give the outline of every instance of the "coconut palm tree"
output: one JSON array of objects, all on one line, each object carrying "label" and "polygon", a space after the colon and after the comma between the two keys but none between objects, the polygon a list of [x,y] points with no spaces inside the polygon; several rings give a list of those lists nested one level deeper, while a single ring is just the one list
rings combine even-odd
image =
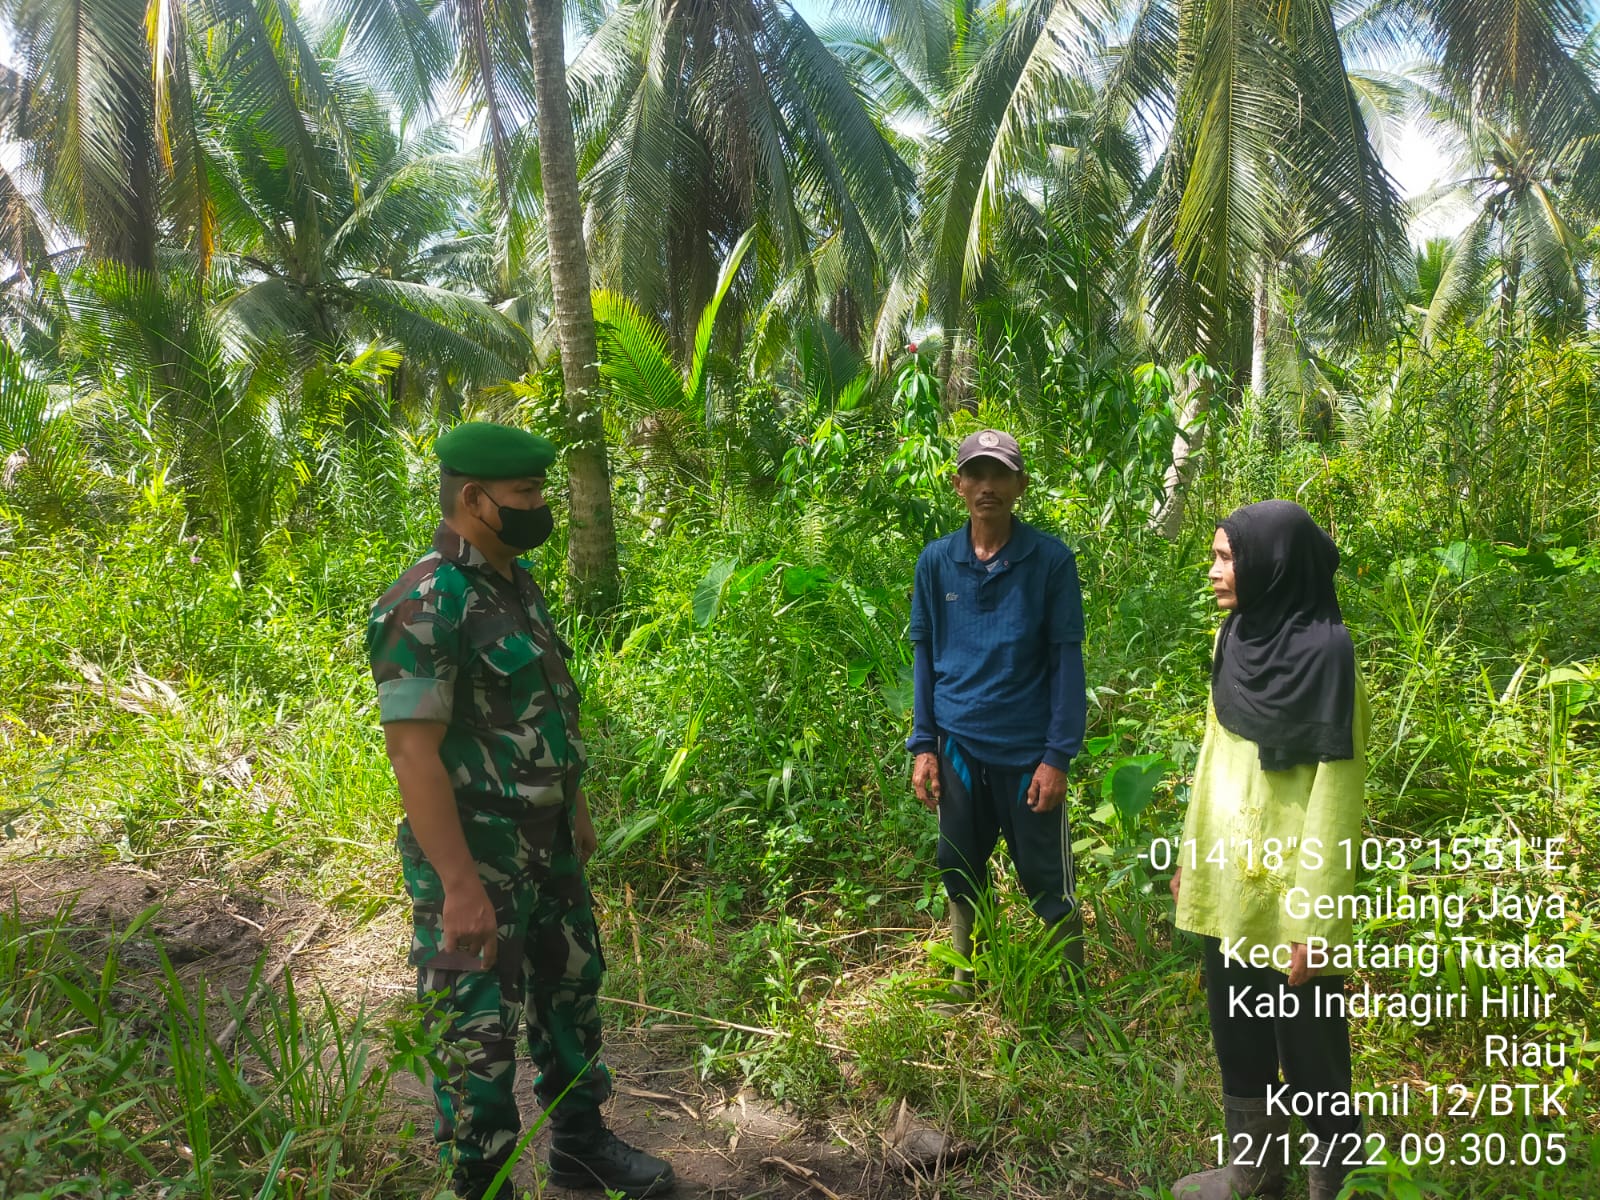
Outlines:
[{"label": "coconut palm tree", "polygon": [[[921,302],[957,348],[998,285],[1017,280],[1014,263],[1040,262],[1040,230],[1081,251],[1070,281],[1095,315],[1117,314],[1128,338],[1180,359],[1200,351],[1232,372],[1248,362],[1258,314],[1268,314],[1287,265],[1315,252],[1316,267],[1301,303],[1327,315],[1346,337],[1377,329],[1383,316],[1384,283],[1404,240],[1400,207],[1367,134],[1366,91],[1351,81],[1328,4],[1307,0],[1297,7],[1149,0],[1137,8],[1122,44],[1108,50],[1101,41],[1113,15],[1091,4],[1039,3],[966,7],[922,6],[877,41],[858,37],[842,48],[885,96],[893,97],[931,131],[922,150],[925,256],[898,280],[880,320],[879,352],[899,343],[909,313]],[[1156,170],[1147,186],[1128,124],[1136,113]],[[1093,88],[1085,81],[1104,70],[1105,86]],[[1136,263],[1134,272],[1095,266]]]},{"label": "coconut palm tree", "polygon": [[[1369,334],[1380,327],[1389,283],[1404,245],[1403,209],[1374,148],[1359,97],[1351,81],[1331,7],[1323,0],[1278,5],[1203,0],[1179,7],[1172,63],[1176,68],[1154,96],[1170,97],[1173,125],[1164,147],[1161,182],[1145,233],[1150,267],[1147,280],[1161,342],[1179,352],[1203,352],[1216,364],[1231,370],[1245,362],[1260,278],[1297,246],[1320,247],[1319,296],[1351,335]],[[1128,80],[1136,86],[1143,65],[1129,61]]]},{"label": "coconut palm tree", "polygon": [[919,0],[897,0],[883,7],[856,6],[854,22],[825,29],[827,42],[882,104],[898,150],[919,171],[921,199],[913,253],[900,263],[875,316],[873,357],[880,369],[908,343],[930,348],[950,407],[1000,398],[1042,418],[1033,433],[1051,447],[1107,369],[1125,348],[1142,340],[1128,304],[1131,216],[1147,205],[1145,165],[1124,114],[1103,103],[1094,83],[1104,52],[1100,29],[1111,24],[1108,13],[1092,3],[950,5]]},{"label": "coconut palm tree", "polygon": [[275,148],[287,181],[315,198],[328,181],[318,170],[324,157],[306,137],[308,114],[340,155],[351,150],[337,96],[289,0],[84,0],[4,0],[0,13],[23,63],[0,81],[9,99],[0,106],[43,207],[63,230],[83,240],[91,257],[142,270],[154,270],[160,246],[186,243],[197,251],[202,269],[219,235],[213,196],[220,174],[205,137],[194,57],[204,50],[228,72],[234,112],[248,110],[256,123],[273,128],[284,140]]},{"label": "coconut palm tree", "polygon": [[1474,111],[1509,115],[1509,124],[1521,124],[1540,138],[1592,122],[1595,93],[1593,37],[1595,33],[1593,9],[1581,0],[1527,0],[1517,3],[1493,0],[1380,0],[1351,22],[1351,30],[1365,42],[1396,49],[1421,49],[1423,60],[1436,70],[1441,89]]},{"label": "coconut palm tree", "polygon": [[[515,378],[526,369],[530,348],[522,331],[480,296],[436,285],[428,274],[436,245],[448,242],[479,180],[473,160],[454,151],[448,130],[434,125],[403,141],[392,130],[380,99],[371,93],[347,95],[344,117],[350,152],[360,174],[347,175],[344,160],[312,122],[295,134],[317,149],[315,171],[326,190],[298,186],[278,169],[274,149],[283,133],[277,126],[257,124],[237,108],[226,77],[210,73],[222,63],[204,63],[208,99],[216,105],[215,140],[228,185],[217,190],[219,221],[226,235],[216,271],[217,303],[239,336],[261,342],[287,337],[313,357],[340,358],[375,337],[399,348],[404,362],[443,373],[462,386],[486,386]],[[371,412],[366,418],[383,422],[386,414]]]},{"label": "coconut palm tree", "polygon": [[91,255],[142,270],[154,270],[161,225],[160,185],[151,59],[145,28],[146,5],[138,0],[99,0],[91,4],[64,4],[49,0],[7,0],[0,8],[0,21],[9,30],[22,67],[6,76],[8,135],[24,147],[23,169],[37,181],[46,205],[60,222],[85,240]]},{"label": "coconut palm tree", "polygon": [[798,272],[801,294],[827,301],[848,328],[870,309],[888,273],[908,249],[911,173],[879,124],[877,107],[801,15],[784,0],[624,0],[616,5],[572,65],[597,278],[664,319],[674,345],[683,353],[693,340],[696,321],[716,286],[719,263],[745,230],[755,228],[756,294],[779,290],[779,279]]},{"label": "coconut palm tree", "polygon": [[585,612],[600,613],[615,605],[619,586],[609,464],[601,420],[597,341],[571,110],[568,102],[563,7],[559,0],[530,0],[534,74],[538,104],[539,151],[555,326],[560,346],[569,439],[567,458],[570,498],[568,569],[572,598]]},{"label": "coconut palm tree", "polygon": [[1468,109],[1433,92],[1429,108],[1436,117],[1456,130],[1461,152],[1455,181],[1428,198],[1432,204],[1467,204],[1476,215],[1458,235],[1429,300],[1421,333],[1426,342],[1454,324],[1484,316],[1483,302],[1491,303],[1493,337],[1507,347],[1524,327],[1552,341],[1584,327],[1588,315],[1594,253],[1584,234],[1600,217],[1600,183],[1588,162],[1600,140],[1600,102],[1588,106],[1592,121],[1585,129],[1563,105],[1560,122],[1509,105],[1496,112]]},{"label": "coconut palm tree", "polygon": [[[182,76],[183,109],[148,104],[154,169],[161,170],[163,137],[191,170],[167,172],[154,208],[138,218],[139,238],[124,228],[132,210],[93,203],[79,163],[104,171],[105,131],[46,117],[39,96],[65,86],[60,79],[19,78],[25,168],[8,182],[51,222],[48,235],[13,222],[8,232],[34,242],[64,234],[83,238],[87,251],[57,250],[13,277],[5,296],[27,345],[46,346],[80,388],[148,401],[150,421],[196,515],[236,522],[244,461],[265,463],[272,434],[256,415],[297,411],[303,398],[346,435],[385,428],[410,379],[429,378],[445,391],[506,381],[526,370],[529,343],[519,328],[481,298],[435,285],[433,250],[451,238],[480,179],[474,160],[455,153],[443,128],[426,128],[403,139],[393,129],[388,102],[333,66],[348,31],[336,25],[313,37],[276,0],[242,1],[232,7],[171,10],[184,29],[162,69]],[[86,50],[69,54],[58,43],[93,22],[42,8],[29,11],[29,69],[92,61]],[[243,524],[240,546],[254,545],[261,521]],[[263,453],[239,454],[240,437]]]},{"label": "coconut palm tree", "polygon": [[[1250,361],[1261,301],[1271,302],[1273,276],[1287,255],[1314,249],[1318,265],[1307,301],[1333,317],[1344,339],[1369,338],[1383,329],[1394,272],[1405,251],[1403,208],[1375,150],[1359,93],[1351,78],[1334,12],[1327,0],[1267,4],[1252,0],[1143,0],[1117,60],[1106,95],[1134,111],[1158,116],[1145,129],[1160,160],[1160,183],[1142,229],[1139,257],[1157,345],[1172,358],[1203,353],[1225,380],[1234,381]],[[1158,521],[1172,535],[1182,524],[1184,485],[1203,428],[1202,413],[1214,399],[1190,388]]]},{"label": "coconut palm tree", "polygon": [[948,88],[937,116],[938,133],[926,157],[924,244],[929,248],[924,275],[930,314],[951,334],[961,327],[964,304],[973,297],[1021,205],[1041,210],[1031,199],[1053,194],[1072,235],[1106,253],[1120,238],[1120,231],[1094,220],[1111,203],[1125,202],[1140,173],[1120,125],[1086,120],[1096,96],[1085,81],[1099,52],[1098,24],[1106,15],[1090,6],[1040,0],[1020,6],[992,6],[951,32]]},{"label": "coconut palm tree", "polygon": [[[426,105],[432,92],[447,74],[470,96],[485,128],[497,195],[504,257],[497,274],[508,307],[529,321],[530,266],[537,255],[530,230],[540,229],[548,246],[549,320],[561,349],[571,513],[568,572],[570,592],[580,608],[597,613],[611,606],[619,588],[609,469],[599,417],[594,323],[566,75],[565,12],[560,2],[517,0],[489,5],[485,0],[449,0],[425,10],[411,0],[334,0],[339,22],[354,32],[352,54],[374,77],[395,71],[417,83],[405,91],[413,111]],[[579,15],[591,26],[599,17],[595,4],[578,4]]]}]

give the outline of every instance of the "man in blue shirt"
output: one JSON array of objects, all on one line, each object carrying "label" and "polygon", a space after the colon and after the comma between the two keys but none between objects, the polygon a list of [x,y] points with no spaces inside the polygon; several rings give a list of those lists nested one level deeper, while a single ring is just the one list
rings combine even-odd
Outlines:
[{"label": "man in blue shirt", "polygon": [[[1082,601],[1073,552],[1058,539],[1017,519],[1012,511],[1028,485],[1019,446],[1011,434],[985,429],[966,438],[959,449],[954,484],[970,515],[967,525],[925,547],[916,565],[909,635],[914,651],[913,784],[918,799],[939,818],[938,866],[950,901],[954,950],[970,961],[975,901],[988,891],[988,859],[1003,834],[1019,878],[1032,906],[1064,949],[1063,976],[1074,988],[1082,983],[1083,951],[1065,798],[1067,769],[1082,745],[1086,716]],[[956,995],[970,997],[970,971],[957,970]]]}]

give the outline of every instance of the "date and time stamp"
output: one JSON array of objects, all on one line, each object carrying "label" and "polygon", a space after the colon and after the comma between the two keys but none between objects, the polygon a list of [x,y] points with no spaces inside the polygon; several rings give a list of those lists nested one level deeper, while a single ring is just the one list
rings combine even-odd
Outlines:
[{"label": "date and time stamp", "polygon": [[1408,1167],[1450,1165],[1502,1168],[1546,1166],[1559,1167],[1568,1161],[1568,1139],[1566,1131],[1514,1133],[1470,1130],[1447,1134],[1442,1132],[1405,1133],[1392,1137],[1382,1133],[1350,1133],[1323,1142],[1309,1134],[1255,1138],[1239,1133],[1231,1141],[1223,1134],[1212,1135],[1218,1165],[1231,1161],[1244,1167],[1279,1162],[1289,1165],[1314,1166],[1333,1161],[1359,1167],[1397,1161]]}]

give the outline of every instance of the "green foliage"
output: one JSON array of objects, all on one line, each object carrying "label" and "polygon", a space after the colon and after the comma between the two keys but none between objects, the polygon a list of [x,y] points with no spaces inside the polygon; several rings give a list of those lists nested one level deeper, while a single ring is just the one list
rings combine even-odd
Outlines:
[{"label": "green foliage", "polygon": [[686,369],[682,376],[673,364],[666,331],[627,297],[603,289],[593,296],[601,356],[600,373],[611,385],[619,411],[633,418],[682,412],[700,418],[707,427],[714,424],[712,339],[720,309],[752,243],[753,230],[739,239],[722,265],[716,289],[702,311]]},{"label": "green foliage", "polygon": [[[1212,1122],[1209,1053],[1193,990],[1193,947],[1172,936],[1165,876],[1138,857],[1154,837],[1177,835],[1201,730],[1213,612],[1202,581],[1206,523],[1246,497],[1298,493],[1346,548],[1342,598],[1374,703],[1372,829],[1418,836],[1568,836],[1579,858],[1571,909],[1578,912],[1596,827],[1596,553],[1588,524],[1569,525],[1569,543],[1511,544],[1460,531],[1463,510],[1428,506],[1450,492],[1447,429],[1375,422],[1326,443],[1227,424],[1195,486],[1195,530],[1176,544],[1148,536],[1133,518],[1159,436],[1120,438],[1104,390],[1044,412],[990,396],[977,413],[942,414],[932,355],[902,365],[891,389],[846,391],[825,403],[841,439],[824,455],[794,454],[787,486],[765,496],[728,477],[655,483],[675,504],[670,521],[642,510],[623,520],[627,605],[614,624],[571,627],[593,761],[588,783],[604,846],[594,874],[600,896],[652,896],[648,959],[610,953],[619,993],[780,1033],[708,1037],[702,1064],[812,1111],[851,1095],[903,1094],[1028,1170],[1075,1179],[1113,1145],[1148,1179],[1185,1164],[1191,1132]],[[387,458],[327,460],[328,496],[266,542],[254,577],[236,576],[227,548],[196,529],[178,496],[153,482],[127,504],[122,523],[69,530],[19,511],[0,532],[0,584],[19,619],[0,624],[0,767],[18,783],[4,818],[16,831],[92,841],[136,862],[174,854],[222,877],[274,878],[368,912],[397,898],[389,831],[396,811],[359,646],[367,605],[427,542],[432,480],[417,447],[389,446]],[[954,1023],[927,1007],[946,977],[930,819],[907,795],[901,742],[908,729],[907,607],[911,568],[924,536],[956,521],[945,455],[976,420],[1016,421],[1034,472],[1024,514],[1077,545],[1087,600],[1091,727],[1071,798],[1095,1002],[1081,1009],[1060,988],[1055,954],[1005,871],[977,961],[981,1002]],[[1589,921],[1559,934],[1576,966],[1562,984],[1550,1034],[1584,1044],[1593,997]],[[1411,1026],[1377,1022],[1359,1028],[1358,1061],[1379,1080],[1417,1058]],[[1466,1028],[1433,1036],[1420,1068],[1434,1080],[1461,1076],[1477,1052]],[[288,1130],[266,1127],[219,1170],[266,1170]],[[1421,370],[1399,377],[1394,411],[1408,414],[1442,402],[1422,390],[1440,377]],[[725,462],[731,432],[695,424],[682,445],[707,463]],[[1098,1119],[1084,1089],[1101,1087],[1144,1115],[1124,1129]],[[1589,481],[1549,478],[1542,510],[1567,509]],[[1052,1139],[1086,1127],[1099,1139],[1061,1158]],[[848,1046],[860,1082],[847,1084],[831,1046]],[[819,408],[795,405],[777,416],[804,430]],[[1156,381],[1142,395],[1152,415],[1171,411]],[[283,1153],[322,1154],[314,1137],[298,1135]],[[541,551],[540,571],[559,570],[560,540]],[[165,1121],[202,1120],[175,1099]],[[1084,431],[1049,452],[1051,429]],[[1040,1106],[1050,1080],[1069,1101]],[[265,1043],[251,1054],[280,1063],[284,1053]],[[1052,1032],[1083,1033],[1085,1053]]]},{"label": "green foliage", "polygon": [[[1180,829],[1203,722],[1214,611],[1202,578],[1211,523],[1245,500],[1293,496],[1334,532],[1344,554],[1341,597],[1373,703],[1371,829],[1385,837],[1568,837],[1569,959],[1548,1028],[1593,1073],[1600,698],[1599,352],[1592,334],[1596,86],[1591,33],[1571,6],[1380,5],[1343,30],[1322,0],[1266,8],[1150,0],[1112,22],[1082,6],[854,4],[820,37],[789,4],[580,4],[569,71],[597,279],[596,319],[626,592],[614,614],[567,623],[584,700],[602,903],[620,894],[648,952],[610,954],[618,991],[749,1027],[706,1036],[701,1067],[811,1112],[909,1099],[979,1144],[985,1190],[1157,1193],[1215,1123],[1215,1082],[1189,942],[1172,931],[1165,875],[1139,854]],[[424,548],[435,519],[429,441],[464,410],[554,429],[565,420],[550,317],[525,6],[336,0],[315,20],[280,2],[0,1],[20,67],[0,73],[0,136],[22,153],[0,168],[0,241],[17,272],[0,284],[0,831],[154,866],[284,886],[366,914],[400,902],[391,848],[395,801],[360,645],[369,604]],[[432,1051],[409,1012],[390,1023],[253,979],[243,998],[193,986],[126,929],[107,946],[69,925],[0,917],[0,1182],[6,1195],[418,1195],[428,1173],[386,1152],[385,1086]],[[1087,1005],[1063,993],[1055,954],[1003,865],[976,958],[980,1000],[954,1019],[932,1009],[954,963],[940,936],[933,823],[907,794],[908,590],[918,550],[963,519],[949,480],[958,439],[985,424],[1013,429],[1029,458],[1023,516],[1074,545],[1086,588],[1091,727],[1070,797],[1095,992]],[[1367,131],[1404,92],[1462,131],[1471,219],[1461,236],[1402,261],[1400,213]],[[1466,1077],[1481,1057],[1481,1028],[1359,1024],[1357,1069],[1376,1079]],[[1171,543],[1148,531],[1195,399],[1205,440],[1185,526]],[[1430,56],[1428,93],[1352,71],[1356,47],[1397,35]],[[1387,1163],[1359,1181],[1367,1194],[1486,1194],[1481,1178]],[[418,118],[449,74],[482,114],[483,146],[459,151],[448,116]],[[546,582],[560,574],[573,512],[535,560]],[[1518,1182],[1541,1199],[1584,1192],[1555,1172]],[[1362,886],[1418,886],[1416,870],[1384,861]],[[1593,1115],[1578,1116],[1572,1177],[1593,1143]],[[231,1046],[216,1037],[252,995],[260,1001]],[[1483,875],[1431,881],[1476,902]],[[1264,376],[1242,385],[1253,334]]]}]

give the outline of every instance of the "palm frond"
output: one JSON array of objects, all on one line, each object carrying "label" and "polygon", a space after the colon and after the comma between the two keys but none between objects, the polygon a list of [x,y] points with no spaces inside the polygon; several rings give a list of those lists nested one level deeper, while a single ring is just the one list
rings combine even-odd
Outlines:
[{"label": "palm frond", "polygon": [[1582,236],[1568,221],[1556,196],[1546,186],[1534,185],[1521,197],[1516,222],[1521,231],[1522,248],[1531,269],[1525,278],[1530,293],[1524,301],[1545,337],[1556,340],[1584,327],[1586,316],[1586,268],[1593,258]]},{"label": "palm frond", "polygon": [[1481,314],[1484,301],[1484,274],[1490,253],[1490,238],[1494,221],[1485,213],[1481,213],[1456,238],[1449,258],[1433,292],[1421,330],[1421,337],[1425,344],[1435,341],[1447,330],[1469,315]]},{"label": "palm frond", "polygon": [[1509,108],[1527,115],[1540,114],[1541,135],[1561,141],[1593,120],[1597,112],[1596,83],[1579,58],[1592,22],[1581,0],[1425,0],[1410,0],[1404,10],[1415,22],[1411,32],[1422,39],[1428,57],[1439,64],[1449,84],[1472,99],[1473,108],[1492,110]]},{"label": "palm frond", "polygon": [[325,252],[330,260],[387,261],[449,225],[477,181],[471,160],[459,154],[428,154],[404,159],[393,170],[367,187],[365,196],[326,240]]},{"label": "palm frond", "polygon": [[830,53],[882,108],[885,113],[896,117],[931,120],[936,105],[936,95],[930,83],[914,74],[912,66],[883,40],[858,29],[830,25],[818,31],[818,36]]},{"label": "palm frond", "polygon": [[347,30],[349,49],[364,71],[368,85],[400,99],[403,111],[409,114],[430,110],[434,106],[437,86],[448,73],[451,62],[451,47],[436,15],[416,0],[331,0],[328,16]]},{"label": "palm frond", "polygon": [[370,324],[373,330],[404,349],[407,356],[436,367],[452,370],[473,384],[484,384],[519,377],[530,353],[526,334],[498,311],[481,301],[443,289],[412,282],[368,277],[349,282],[344,289],[353,308]]},{"label": "palm frond", "polygon": [[1295,48],[1296,81],[1303,100],[1302,115],[1291,131],[1282,157],[1297,182],[1306,240],[1323,247],[1317,276],[1319,291],[1312,301],[1334,316],[1340,335],[1348,339],[1375,337],[1406,246],[1404,207],[1372,141],[1357,93],[1346,72],[1338,33],[1326,0],[1304,0],[1290,7],[1289,37]]},{"label": "palm frond", "polygon": [[603,288],[595,292],[593,298],[601,376],[610,384],[614,398],[626,412],[640,415],[666,410],[685,411],[687,403],[683,379],[671,361],[665,331],[631,299]]},{"label": "palm frond", "polygon": [[847,0],[835,6],[835,13],[845,21],[864,28],[895,49],[895,59],[923,80],[948,76],[955,47],[955,29],[948,6],[940,0]]},{"label": "palm frond", "polygon": [[0,258],[12,262],[23,280],[46,261],[54,230],[32,187],[14,171],[0,164]]},{"label": "palm frond", "polygon": [[1149,283],[1162,341],[1179,354],[1201,349],[1216,362],[1233,362],[1239,314],[1249,311],[1259,255],[1268,244],[1278,241],[1278,222],[1285,209],[1284,179],[1274,168],[1276,150],[1291,132],[1299,111],[1292,64],[1281,36],[1256,8],[1238,0],[1216,0],[1196,8],[1180,31],[1179,83],[1174,133],[1146,230]]},{"label": "palm frond", "polygon": [[858,285],[866,291],[877,259],[898,257],[908,251],[909,223],[907,200],[915,181],[910,169],[889,144],[880,127],[882,115],[856,88],[838,60],[802,19],[795,15],[782,25],[773,56],[783,69],[783,90],[793,124],[803,136],[797,141],[802,153],[813,151],[828,187],[820,216],[845,232],[849,251],[862,268]]},{"label": "palm frond", "polygon": [[594,215],[597,277],[634,295],[648,310],[659,311],[664,303],[662,271],[664,249],[674,224],[681,226],[693,220],[692,197],[684,186],[690,180],[703,177],[708,167],[703,148],[684,121],[682,111],[656,71],[622,65],[632,89],[608,136],[606,150],[589,170],[585,183],[588,202]]},{"label": "palm frond", "polygon": [[144,5],[134,0],[108,0],[94,5],[15,5],[10,24],[12,37],[22,57],[25,80],[12,99],[22,104],[14,122],[28,153],[28,166],[41,182],[41,195],[62,225],[82,233],[96,254],[146,270],[153,269],[159,218],[156,188],[157,166]]},{"label": "palm frond", "polygon": [[1080,103],[1087,92],[1076,76],[1093,58],[1098,36],[1095,9],[1032,0],[984,52],[946,105],[943,135],[930,157],[926,191],[932,199],[927,211],[931,261],[930,303],[949,327],[956,321],[961,298],[975,277],[990,243],[990,236],[1006,182],[1038,149],[1034,133],[1040,120],[1061,103]]},{"label": "palm frond", "polygon": [[60,412],[46,384],[30,374],[22,355],[4,338],[0,336],[0,493],[27,488],[47,505],[58,506],[79,491],[78,483],[87,466],[71,412]]},{"label": "palm frond", "polygon": [[702,314],[697,328],[685,393],[686,403],[705,410],[708,426],[711,422],[707,382],[707,369],[711,351],[712,338],[718,313],[752,243],[755,233],[753,229],[741,236],[723,264],[713,296]]}]

